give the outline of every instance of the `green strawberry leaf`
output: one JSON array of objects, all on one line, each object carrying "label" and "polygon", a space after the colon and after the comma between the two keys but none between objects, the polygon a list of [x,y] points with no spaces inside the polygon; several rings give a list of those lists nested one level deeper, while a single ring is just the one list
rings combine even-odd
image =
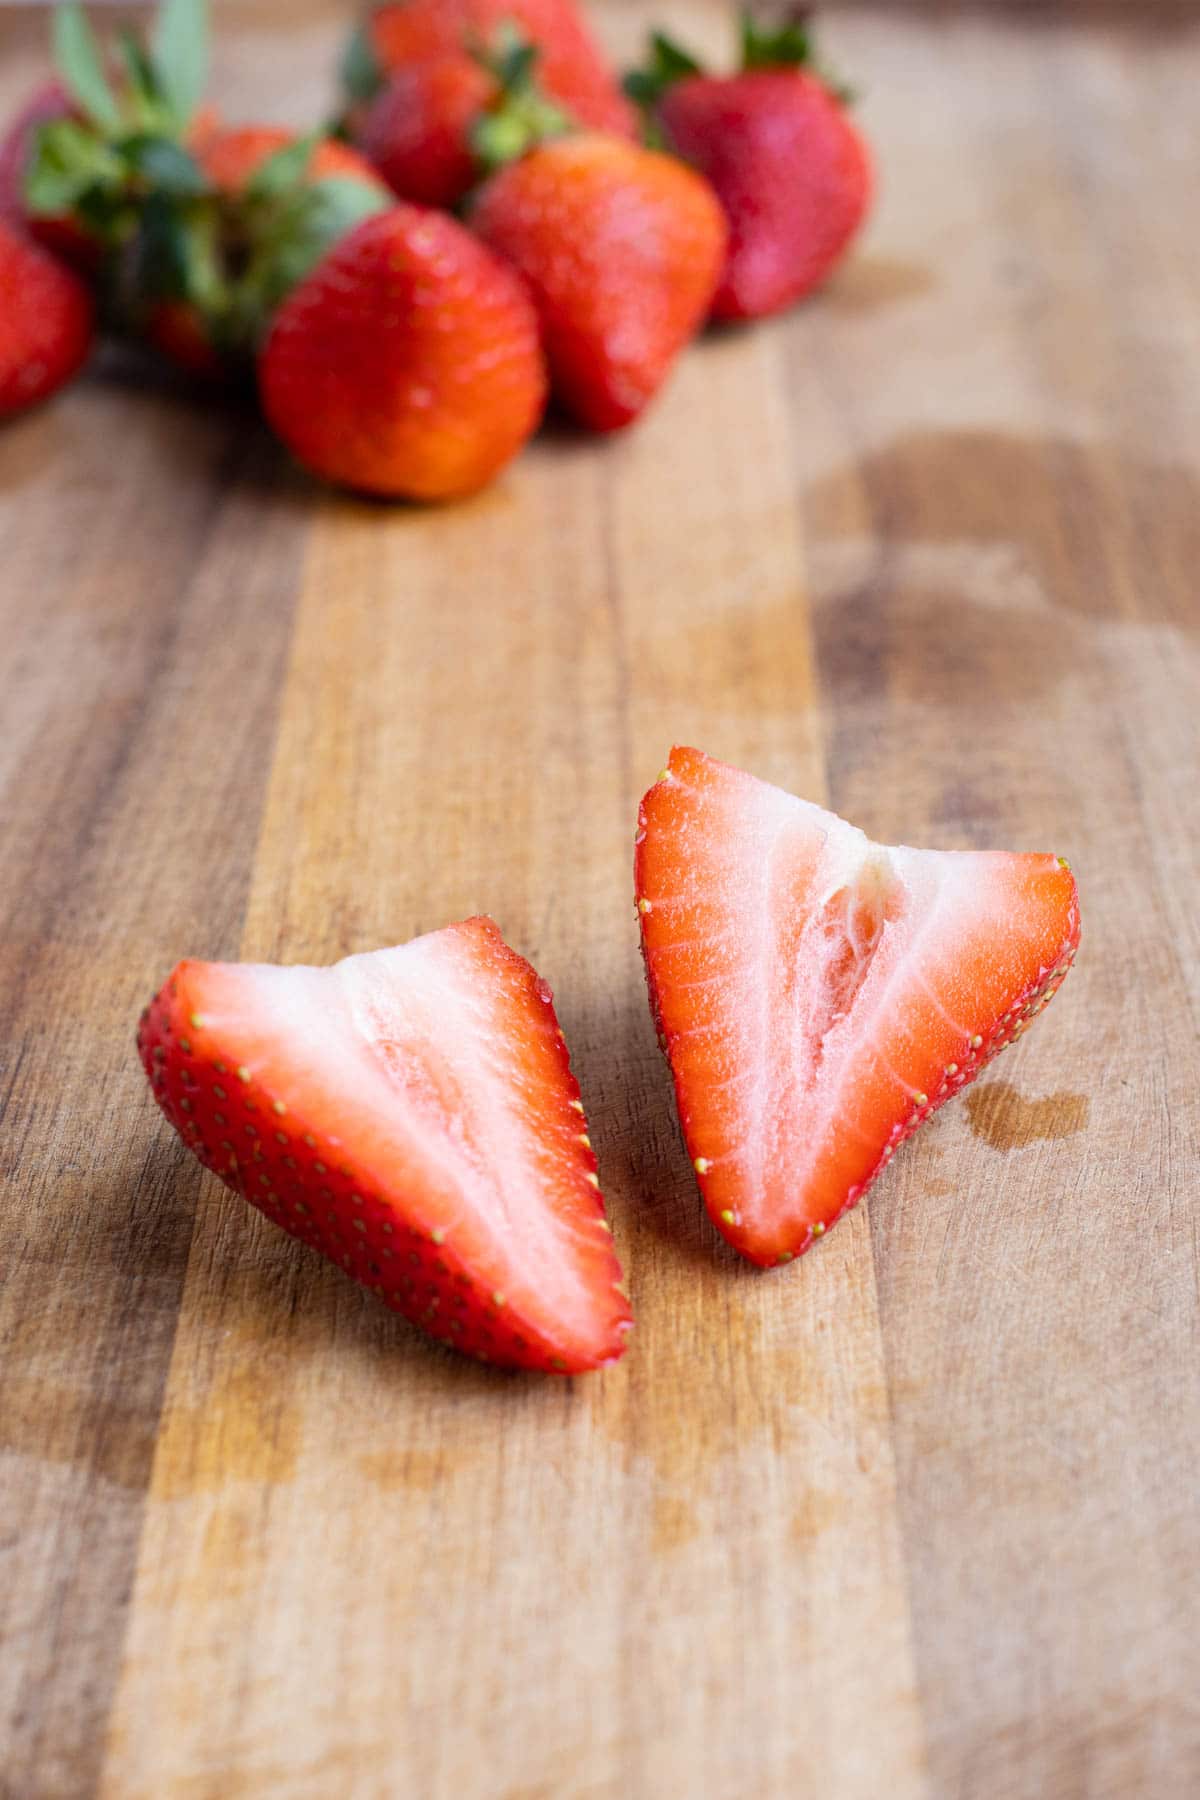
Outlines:
[{"label": "green strawberry leaf", "polygon": [[549,102],[537,98],[515,99],[479,116],[470,128],[469,137],[471,149],[485,172],[491,172],[521,157],[538,144],[569,133],[575,129],[575,123],[566,112]]},{"label": "green strawberry leaf", "polygon": [[137,264],[135,289],[140,301],[190,298],[188,238],[184,218],[169,196],[159,192],[152,192],[146,199],[141,210],[136,250]]},{"label": "green strawberry leaf", "polygon": [[340,67],[341,84],[348,99],[352,102],[364,103],[374,98],[384,85],[384,75],[375,54],[366,25],[360,24],[355,29],[346,43]]},{"label": "green strawberry leaf", "polygon": [[535,77],[540,49],[507,22],[497,30],[493,46],[470,45],[472,56],[497,81],[499,92],[494,102],[473,122],[469,134],[471,148],[485,171],[490,172],[520,157],[537,144],[575,130],[577,121],[544,94]]},{"label": "green strawberry leaf", "polygon": [[753,10],[746,7],[741,13],[740,26],[742,66],[743,70],[810,66],[812,62],[812,46],[807,26],[808,12],[806,8],[785,8],[779,22],[773,26],[760,25]]},{"label": "green strawberry leaf", "polygon": [[132,256],[128,296],[132,310],[126,315],[134,321],[161,301],[183,301],[197,309],[210,336],[220,333],[232,298],[222,269],[217,208],[210,202],[186,203],[160,192],[150,195],[141,209]]},{"label": "green strawberry leaf", "polygon": [[678,44],[664,33],[656,31],[652,35],[651,41],[653,57],[657,67],[668,81],[703,73],[702,65]]},{"label": "green strawberry leaf", "polygon": [[110,182],[100,182],[88,188],[77,197],[71,209],[72,220],[82,227],[86,234],[110,250],[126,240],[134,223],[134,217],[122,188]]},{"label": "green strawberry leaf", "polygon": [[282,210],[269,244],[265,247],[253,286],[260,319],[265,322],[286,294],[307,277],[333,245],[361,221],[388,208],[390,201],[377,187],[350,177],[329,177],[300,189]]},{"label": "green strawberry leaf", "polygon": [[117,49],[125,69],[130,100],[142,126],[149,126],[163,109],[164,97],[160,89],[156,72],[144,48],[134,33],[128,27],[122,27],[117,34]]},{"label": "green strawberry leaf", "polygon": [[531,86],[539,54],[539,48],[509,23],[505,22],[496,31],[494,45],[490,48],[482,43],[473,43],[469,46],[471,55],[488,73],[492,74],[504,91],[508,93],[524,90]]},{"label": "green strawberry leaf", "polygon": [[851,106],[858,97],[856,89],[847,84],[818,57],[809,27],[809,9],[803,6],[785,6],[775,25],[771,27],[758,25],[754,12],[748,8],[741,13],[742,66],[745,70],[779,68],[805,68],[811,71],[835,99],[844,106]]},{"label": "green strawberry leaf", "polygon": [[297,139],[273,153],[263,161],[245,186],[246,199],[263,200],[276,198],[301,185],[307,172],[316,146],[322,136],[321,132],[313,132]]},{"label": "green strawberry leaf", "polygon": [[187,198],[199,196],[207,191],[208,183],[197,161],[173,138],[147,133],[125,139],[119,148],[131,169],[146,180],[154,191],[175,198]]},{"label": "green strawberry leaf", "polygon": [[176,126],[185,126],[193,116],[207,84],[209,67],[208,0],[162,0],[155,25],[152,43],[152,60],[158,86],[167,103]]},{"label": "green strawberry leaf", "polygon": [[120,156],[88,127],[69,117],[44,124],[35,134],[25,175],[24,198],[31,215],[56,216],[73,210],[84,195],[98,187],[117,188],[123,181],[126,168]]},{"label": "green strawberry leaf", "polygon": [[101,54],[90,25],[81,7],[73,1],[55,8],[52,27],[55,62],[66,86],[86,116],[103,131],[116,134],[120,129],[122,121],[119,107],[105,76]]},{"label": "green strawberry leaf", "polygon": [[644,66],[626,73],[622,84],[626,95],[638,106],[647,110],[653,107],[669,87],[679,80],[704,73],[702,65],[680,46],[663,33],[656,31],[651,34],[647,59]]}]

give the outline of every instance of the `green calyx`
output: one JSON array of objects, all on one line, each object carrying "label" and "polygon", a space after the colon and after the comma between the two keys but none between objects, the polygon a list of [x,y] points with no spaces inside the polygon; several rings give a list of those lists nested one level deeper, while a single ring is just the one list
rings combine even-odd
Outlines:
[{"label": "green calyx", "polygon": [[577,128],[571,115],[544,95],[535,77],[539,51],[511,25],[501,25],[491,49],[476,45],[471,52],[497,83],[497,97],[471,126],[470,146],[485,175],[521,157],[539,143],[567,134]]},{"label": "green calyx", "polygon": [[662,32],[654,31],[650,37],[646,62],[640,67],[627,73],[623,79],[622,86],[628,98],[648,114],[668,89],[680,80],[705,73],[703,66],[686,51]]},{"label": "green calyx", "polygon": [[117,34],[115,59],[122,78],[116,87],[110,79],[101,50],[82,7],[73,0],[54,9],[52,29],[55,64],[81,115],[99,132],[113,139],[132,131],[177,136],[187,128],[203,95],[208,75],[208,17],[206,0],[162,0],[149,45],[145,45],[126,27]]},{"label": "green calyx", "polygon": [[[848,104],[855,95],[817,61],[811,33],[809,7],[786,4],[770,7],[746,6],[739,15],[740,70],[744,72],[769,69],[809,69],[842,104]],[[665,93],[679,81],[707,73],[702,64],[671,39],[659,32],[652,33],[645,62],[623,78],[624,93],[643,111],[648,139],[652,141],[659,135],[654,111]]]},{"label": "green calyx", "polygon": [[[227,304],[215,322],[215,335],[230,355],[252,354],[280,301],[307,277],[338,240],[366,218],[387,209],[391,202],[380,188],[349,176],[331,176],[309,182],[302,171],[287,187],[266,193],[250,190],[227,210],[249,250],[242,268],[234,267],[227,276]],[[294,145],[277,154],[285,158]]]},{"label": "green calyx", "polygon": [[367,27],[363,22],[356,26],[345,44],[339,70],[341,85],[347,101],[351,106],[369,103],[381,90],[385,84],[385,74],[376,56]]},{"label": "green calyx", "polygon": [[308,171],[317,139],[310,137],[291,143],[267,159],[241,192],[227,193],[209,187],[195,199],[182,202],[166,192],[153,193],[143,210],[140,228],[120,263],[124,293],[118,312],[126,328],[137,331],[162,301],[183,302],[198,314],[207,341],[231,366],[251,360],[277,307],[292,289],[305,279],[338,240],[363,219],[387,208],[390,200],[379,187],[346,175],[309,180]]},{"label": "green calyx", "polygon": [[380,186],[350,177],[308,179],[318,135],[299,139],[267,158],[239,192],[216,188],[187,142],[203,94],[208,65],[207,0],[163,0],[147,43],[125,29],[116,36],[112,57],[105,59],[82,10],[74,3],[58,7],[53,23],[57,68],[79,115],[47,122],[35,135],[25,178],[25,204],[34,215],[72,218],[96,246],[98,296],[109,327],[140,336],[161,304],[177,301],[191,308],[212,347],[233,361],[250,356],[275,307],[348,229],[390,202]]},{"label": "green calyx", "polygon": [[744,71],[768,68],[812,67],[813,57],[809,25],[810,11],[807,7],[785,6],[779,9],[770,24],[759,23],[759,12],[749,7],[742,9],[740,17],[741,66]]},{"label": "green calyx", "polygon": [[36,134],[25,178],[25,200],[31,214],[72,216],[104,247],[120,246],[136,231],[141,209],[151,192],[191,197],[204,190],[203,174],[183,144],[207,80],[207,0],[164,0],[148,46],[126,28],[117,33],[113,57],[106,62],[82,7],[73,2],[56,8],[52,19],[55,63],[78,115],[49,122]]}]

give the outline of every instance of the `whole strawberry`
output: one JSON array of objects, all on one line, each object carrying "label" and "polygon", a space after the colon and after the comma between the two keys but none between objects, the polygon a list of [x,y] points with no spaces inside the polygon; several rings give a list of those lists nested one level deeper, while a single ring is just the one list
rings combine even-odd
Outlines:
[{"label": "whole strawberry", "polygon": [[331,139],[303,139],[282,127],[252,125],[211,131],[193,155],[203,189],[176,215],[168,214],[169,227],[184,250],[181,267],[153,256],[152,225],[144,230],[133,298],[136,328],[161,353],[192,374],[211,381],[229,381],[247,366],[275,305],[305,275],[344,230],[390,203],[390,192],[374,170],[354,148]]},{"label": "whole strawberry", "polygon": [[431,58],[490,49],[500,28],[512,27],[539,52],[539,69],[544,91],[583,125],[632,136],[636,117],[574,0],[401,0],[377,7],[351,39],[343,63],[343,80],[352,111],[375,96],[389,75]]},{"label": "whole strawberry", "polygon": [[497,84],[481,63],[463,53],[451,52],[416,62],[395,72],[369,106],[355,141],[397,196],[428,206],[451,208],[478,178],[478,163],[470,141],[471,126],[494,98]]},{"label": "whole strawberry", "polygon": [[453,208],[490,168],[514,158],[537,142],[571,129],[576,121],[549,98],[541,79],[538,47],[506,25],[487,56],[451,52],[402,67],[368,108],[356,141],[396,194],[420,204]]},{"label": "whole strawberry", "polygon": [[816,288],[834,269],[866,216],[873,188],[869,148],[850,117],[844,97],[813,67],[810,39],[801,25],[786,25],[776,33],[761,33],[748,17],[743,28],[743,72],[730,76],[710,76],[668,40],[656,36],[650,69],[628,79],[628,89],[644,102],[661,141],[706,175],[719,197],[730,225],[726,266],[712,306],[713,317],[727,320],[759,317],[779,311]]},{"label": "whole strawberry", "polygon": [[365,221],[341,239],[277,310],[259,360],[259,386],[266,417],[281,439],[310,470],[328,480],[368,493],[425,500],[449,499],[481,488],[513,457],[536,428],[545,403],[546,383],[534,309],[514,273],[448,215],[401,205]]},{"label": "whole strawberry", "polygon": [[0,217],[0,418],[10,416],[48,397],[74,375],[86,359],[93,341],[93,308],[89,292],[77,275]]},{"label": "whole strawberry", "polygon": [[222,380],[253,364],[253,355],[275,305],[311,270],[341,233],[391,202],[387,186],[352,148],[314,136],[303,140],[277,128],[222,129],[202,100],[208,67],[206,0],[163,0],[145,42],[125,32],[113,52],[103,50],[85,14],[73,1],[54,10],[52,30],[61,86],[42,92],[10,133],[0,174],[9,182],[0,195],[24,214],[33,230],[51,232],[84,249],[107,327],[148,340],[191,371]]},{"label": "whole strawberry", "polygon": [[[78,205],[82,192],[72,172],[72,160],[91,161],[93,176],[107,180],[110,194],[114,177],[133,175],[133,165],[122,161],[119,146],[125,138],[136,136],[133,114],[125,114],[130,96],[113,97],[120,124],[106,142],[62,80],[54,79],[38,87],[11,121],[0,142],[0,215],[22,225],[28,234],[93,278],[102,255],[104,227],[97,218],[82,216]],[[205,105],[167,134],[196,155],[217,130],[215,110]],[[50,205],[56,178],[64,183],[62,214],[50,213],[36,197],[38,188],[47,185],[45,169],[37,180],[43,128],[65,124],[67,129],[50,135]],[[166,132],[166,117],[159,123]]]},{"label": "whole strawberry", "polygon": [[603,134],[587,134],[548,141],[493,175],[482,188],[470,215],[473,230],[521,272],[537,304],[554,393],[565,409],[583,424],[599,432],[619,428],[635,419],[664,382],[676,358],[706,317],[723,263],[726,232],[721,208],[707,182],[677,159]]}]

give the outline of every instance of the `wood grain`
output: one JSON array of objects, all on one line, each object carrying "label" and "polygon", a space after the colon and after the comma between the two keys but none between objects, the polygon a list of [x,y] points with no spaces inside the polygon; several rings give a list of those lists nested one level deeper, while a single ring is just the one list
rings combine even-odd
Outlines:
[{"label": "wood grain", "polygon": [[[884,179],[870,236],[829,292],[788,319],[706,340],[638,431],[598,444],[552,429],[493,491],[453,511],[383,510],[311,489],[243,416],[106,358],[80,387],[0,437],[0,902],[0,1347],[0,1791],[8,1800],[420,1796],[420,1800],[745,1800],[1117,1800],[1192,1796],[1200,1783],[1198,1250],[1200,541],[1200,243],[1192,230],[1200,26],[1184,9],[981,8],[840,6],[828,50],[861,84]],[[555,985],[639,1322],[624,1364],[576,1383],[526,1382],[459,1365],[200,1175],[155,1114],[130,1048],[136,1008],[178,954],[326,959],[404,937],[485,908]],[[1080,964],[1045,1023],[909,1147],[863,1209],[796,1268],[764,1276],[738,1265],[702,1220],[643,1000],[629,866],[635,804],[674,740],[691,741],[840,809],[885,840],[1057,849],[1078,871],[1086,926]],[[249,4],[225,8],[216,87],[228,111],[301,118],[321,105],[339,17],[329,0],[308,0],[283,31]],[[0,21],[0,103],[34,78],[34,26]],[[657,9],[701,43],[720,44],[723,14],[707,2]],[[616,0],[597,12],[616,47],[632,49],[650,9]]]}]

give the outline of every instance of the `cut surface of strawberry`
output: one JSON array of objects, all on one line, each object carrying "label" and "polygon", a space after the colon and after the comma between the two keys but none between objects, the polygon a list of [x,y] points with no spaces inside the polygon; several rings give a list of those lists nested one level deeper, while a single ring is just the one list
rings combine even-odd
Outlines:
[{"label": "cut surface of strawberry", "polygon": [[640,808],[634,875],[648,985],[662,1045],[671,1063],[681,1124],[708,1211],[719,1231],[760,1266],[789,1261],[803,1252],[861,1198],[906,1137],[1022,1032],[1056,992],[1076,953],[1080,920],[1075,882],[1065,861],[1052,855],[927,851],[880,846],[837,816],[693,749],[677,748]]},{"label": "cut surface of strawberry", "polygon": [[193,1152],[234,1191],[443,1342],[494,1364],[567,1372],[593,1369],[622,1355],[631,1317],[605,1216],[587,1124],[549,988],[487,918],[473,918],[393,948],[351,957],[329,968],[181,961],[141,1018],[137,1046],[159,1105]]}]

